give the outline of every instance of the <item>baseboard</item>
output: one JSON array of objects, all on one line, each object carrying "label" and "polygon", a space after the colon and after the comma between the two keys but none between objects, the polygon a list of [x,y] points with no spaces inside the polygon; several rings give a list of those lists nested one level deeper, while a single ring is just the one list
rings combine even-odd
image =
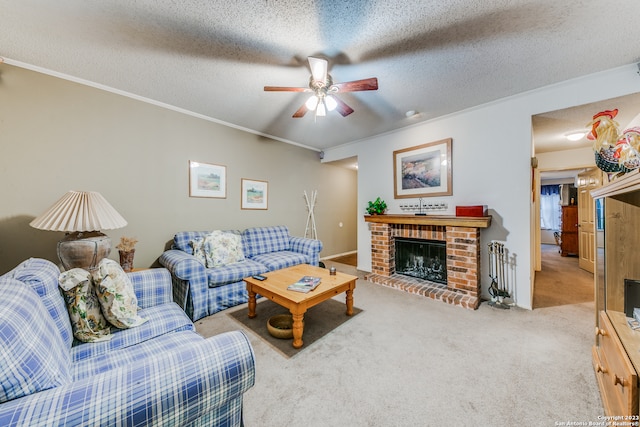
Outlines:
[{"label": "baseboard", "polygon": [[338,254],[331,255],[320,258],[320,260],[327,260],[344,256],[351,255],[357,253],[357,250],[353,250],[355,251],[351,251]]}]

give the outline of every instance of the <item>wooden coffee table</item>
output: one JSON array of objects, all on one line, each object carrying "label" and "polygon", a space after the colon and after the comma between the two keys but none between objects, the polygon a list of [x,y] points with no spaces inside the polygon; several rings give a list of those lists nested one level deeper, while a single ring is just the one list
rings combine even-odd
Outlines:
[{"label": "wooden coffee table", "polygon": [[[353,292],[356,286],[357,277],[339,272],[331,276],[329,269],[317,267],[306,264],[302,264],[263,274],[267,279],[262,281],[249,277],[245,278],[248,294],[248,315],[250,319],[256,317],[256,294],[259,294],[288,309],[291,313],[293,318],[293,348],[302,348],[303,322],[304,314],[308,309],[341,293],[346,291],[346,314],[350,316],[353,314]],[[287,290],[288,286],[296,282],[304,276],[315,276],[321,278],[321,283],[312,291],[305,293]]]}]

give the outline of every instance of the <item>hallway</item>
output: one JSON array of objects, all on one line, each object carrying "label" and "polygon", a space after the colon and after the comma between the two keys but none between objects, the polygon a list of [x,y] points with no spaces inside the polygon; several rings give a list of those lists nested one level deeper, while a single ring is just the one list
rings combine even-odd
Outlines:
[{"label": "hallway", "polygon": [[577,257],[562,257],[559,252],[559,247],[551,244],[541,244],[542,262],[542,271],[536,272],[533,302],[533,309],[594,301],[594,279],[593,274],[579,268]]}]

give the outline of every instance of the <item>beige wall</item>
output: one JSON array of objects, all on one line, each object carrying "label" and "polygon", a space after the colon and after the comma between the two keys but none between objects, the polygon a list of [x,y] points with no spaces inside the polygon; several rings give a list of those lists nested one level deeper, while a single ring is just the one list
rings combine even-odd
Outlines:
[{"label": "beige wall", "polygon": [[[124,229],[105,231],[116,245],[121,235],[137,237],[135,267],[146,267],[154,264],[175,232],[185,230],[242,229],[253,226],[287,224],[292,235],[304,236],[307,214],[302,192],[319,190],[315,215],[319,238],[324,244],[323,257],[354,251],[357,246],[357,179],[355,171],[320,163],[317,152],[272,140],[126,97],[2,63],[0,67],[0,193],[0,274],[32,255],[57,261],[54,247],[63,234],[32,229],[28,223],[69,190],[99,191],[129,222]],[[227,199],[191,198],[188,194],[188,160],[225,165],[227,169]],[[240,186],[241,178],[269,181],[268,210],[240,210]],[[115,248],[110,257],[117,260]]]}]

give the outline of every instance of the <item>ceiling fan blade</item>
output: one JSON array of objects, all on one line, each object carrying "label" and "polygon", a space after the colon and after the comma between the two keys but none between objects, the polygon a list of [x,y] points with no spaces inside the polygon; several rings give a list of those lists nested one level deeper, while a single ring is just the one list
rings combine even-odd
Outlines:
[{"label": "ceiling fan blade", "polygon": [[371,78],[353,81],[333,84],[331,88],[337,88],[339,92],[353,92],[357,91],[378,90],[378,81],[376,77]]},{"label": "ceiling fan blade", "polygon": [[291,87],[271,86],[264,86],[264,91],[276,91],[297,92],[301,92],[310,91],[310,89],[308,88],[296,87]]},{"label": "ceiling fan blade", "polygon": [[308,109],[304,103],[294,114],[292,117],[295,118],[301,118],[307,113]]},{"label": "ceiling fan blade", "polygon": [[[437,26],[408,38],[397,39],[383,34],[378,35],[381,40],[387,39],[391,42],[387,44],[382,43],[375,45],[374,49],[364,52],[360,57],[358,62],[361,63],[430,51],[446,49],[455,46],[464,46],[470,43],[476,43],[496,37],[508,37],[513,34],[539,30],[545,21],[551,19],[556,12],[553,8],[540,8],[532,4],[525,4],[517,6],[506,6],[499,11],[489,10],[465,19],[456,19],[450,24],[443,27]],[[509,22],[510,25],[496,26],[495,22]],[[534,21],[526,18],[533,14],[538,18]]]},{"label": "ceiling fan blade", "polygon": [[344,117],[345,117],[354,112],[354,110],[341,100],[337,97],[333,96],[337,104],[337,105],[335,109]]},{"label": "ceiling fan blade", "polygon": [[328,61],[322,58],[308,57],[308,59],[313,79],[320,82],[324,82],[326,81],[328,66]]}]

